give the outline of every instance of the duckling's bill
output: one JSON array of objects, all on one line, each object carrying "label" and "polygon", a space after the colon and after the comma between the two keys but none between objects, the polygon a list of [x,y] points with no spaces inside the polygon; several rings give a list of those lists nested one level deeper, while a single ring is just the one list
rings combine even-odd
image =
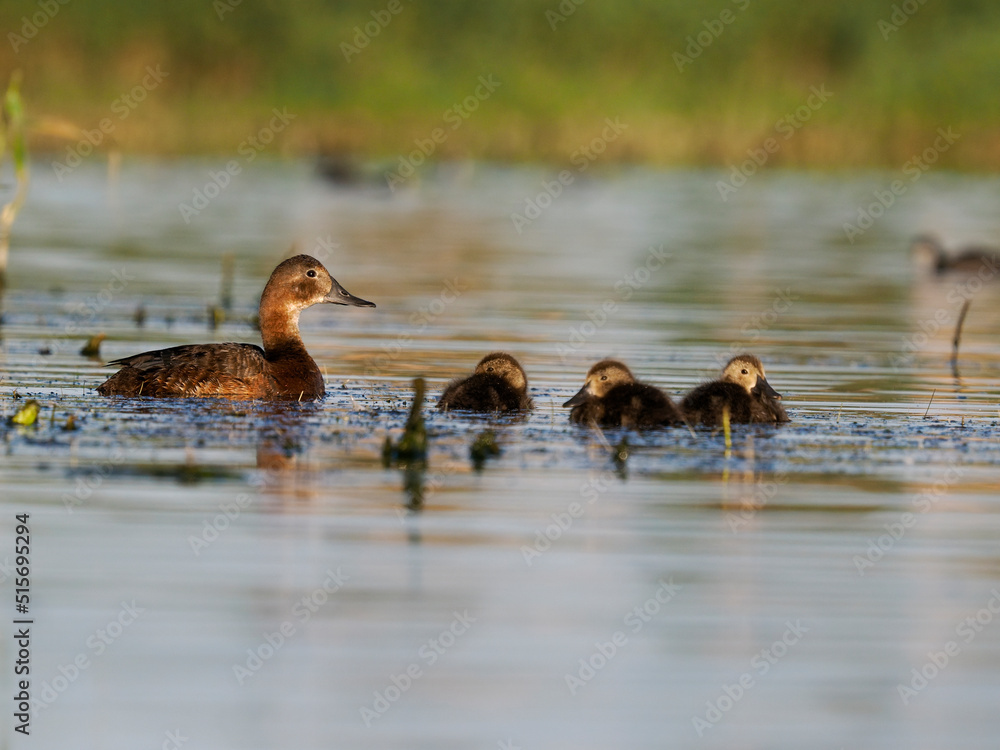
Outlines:
[{"label": "duckling's bill", "polygon": [[764,377],[758,375],[755,386],[752,390],[753,393],[759,394],[771,398],[780,400],[782,396],[772,388]]},{"label": "duckling's bill", "polygon": [[590,384],[587,383],[570,399],[562,405],[564,408],[579,405],[584,403],[594,396],[590,389]]}]

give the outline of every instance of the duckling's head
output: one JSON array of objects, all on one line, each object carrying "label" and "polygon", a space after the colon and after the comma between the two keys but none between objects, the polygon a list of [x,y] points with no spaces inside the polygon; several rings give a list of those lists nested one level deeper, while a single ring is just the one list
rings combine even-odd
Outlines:
[{"label": "duckling's head", "polygon": [[327,303],[363,307],[375,307],[375,304],[354,296],[347,292],[329,273],[322,263],[309,255],[297,255],[280,263],[273,272],[265,288],[263,298],[275,300],[274,304],[292,310],[299,311],[316,304]]},{"label": "duckling's head", "polygon": [[609,359],[605,359],[592,366],[588,372],[585,383],[581,390],[569,400],[563,404],[564,408],[578,405],[595,398],[602,398],[614,387],[618,385],[633,383],[635,379],[628,367],[620,361]]},{"label": "duckling's head", "polygon": [[475,372],[490,374],[500,377],[518,391],[525,391],[527,387],[527,380],[525,372],[517,360],[512,356],[504,352],[494,352],[485,356],[477,365]]},{"label": "duckling's head", "polygon": [[934,271],[943,267],[947,261],[947,254],[939,239],[935,236],[930,234],[923,234],[914,238],[911,244],[911,256],[918,267],[925,271]]},{"label": "duckling's head", "polygon": [[776,399],[781,399],[781,395],[774,390],[768,383],[766,379],[763,365],[755,355],[745,353],[732,358],[723,369],[721,380],[739,385],[752,395],[761,395]]}]

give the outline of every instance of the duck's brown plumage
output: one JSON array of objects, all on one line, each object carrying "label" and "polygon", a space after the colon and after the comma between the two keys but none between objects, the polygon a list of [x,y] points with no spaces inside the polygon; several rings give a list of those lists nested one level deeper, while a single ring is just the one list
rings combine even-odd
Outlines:
[{"label": "duck's brown plumage", "polygon": [[787,422],[789,418],[780,402],[781,397],[767,382],[762,364],[756,356],[749,354],[741,354],[731,359],[724,368],[720,379],[696,387],[681,401],[681,410],[689,424],[700,424],[713,426],[722,425],[724,413],[728,408],[730,423]]},{"label": "duck's brown plumage", "polygon": [[441,410],[467,410],[487,413],[521,411],[531,409],[534,404],[527,392],[527,379],[523,369],[514,357],[504,352],[496,352],[486,355],[477,365],[475,371],[471,376],[453,381],[446,387],[436,407]]},{"label": "duck's brown plumage", "polygon": [[570,421],[577,423],[588,424],[592,422],[602,426],[614,427],[619,426],[641,428],[682,424],[681,414],[668,396],[656,387],[636,380],[627,366],[617,360],[605,359],[592,366],[588,372],[585,384],[575,396],[562,405],[571,406]]},{"label": "duck's brown plumage", "polygon": [[96,390],[102,395],[165,397],[223,397],[241,399],[317,399],[326,394],[322,374],[307,351],[299,333],[298,320],[301,311],[317,303],[325,303],[369,307],[376,305],[349,294],[315,258],[300,254],[276,266],[262,294],[259,312],[264,348],[249,344],[235,343],[188,345],[141,353],[109,362],[122,368]]}]

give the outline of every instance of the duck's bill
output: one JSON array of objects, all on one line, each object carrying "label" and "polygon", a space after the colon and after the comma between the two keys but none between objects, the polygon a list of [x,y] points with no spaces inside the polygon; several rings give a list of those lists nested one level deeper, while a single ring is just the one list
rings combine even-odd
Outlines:
[{"label": "duck's bill", "polygon": [[351,294],[345,289],[334,279],[333,287],[323,301],[327,303],[342,305],[362,307],[376,307],[375,303],[370,302],[355,296]]},{"label": "duck's bill", "polygon": [[780,400],[782,398],[781,394],[775,391],[763,377],[758,376],[753,392],[769,398]]},{"label": "duck's bill", "polygon": [[588,389],[588,385],[584,385],[574,396],[562,405],[564,407],[571,407],[585,403],[591,396],[591,395]]}]

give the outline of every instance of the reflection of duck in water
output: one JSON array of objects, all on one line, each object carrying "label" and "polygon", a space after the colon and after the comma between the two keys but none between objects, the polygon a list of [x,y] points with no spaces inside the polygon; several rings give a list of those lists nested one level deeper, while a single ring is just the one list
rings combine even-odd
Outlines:
[{"label": "reflection of duck in water", "polygon": [[445,411],[457,409],[488,413],[517,411],[532,409],[533,403],[527,392],[527,379],[524,370],[514,357],[504,352],[495,352],[487,355],[478,363],[473,374],[466,378],[454,381],[447,386],[437,405],[438,409]]},{"label": "reflection of duck in water", "polygon": [[350,294],[333,278],[319,261],[307,255],[297,255],[281,263],[275,268],[262,293],[259,310],[263,349],[252,344],[226,343],[181,346],[146,352],[109,362],[122,368],[96,389],[103,396],[188,397],[223,397],[235,399],[265,399],[310,400],[324,397],[325,388],[321,371],[308,353],[299,333],[298,320],[302,311],[318,303],[371,307],[375,305]]},{"label": "reflection of duck in water", "polygon": [[570,417],[571,422],[586,424],[593,422],[603,426],[615,427],[619,426],[641,428],[683,424],[681,415],[668,396],[656,387],[636,380],[627,366],[618,360],[605,359],[592,366],[587,374],[585,383],[581,390],[562,406],[571,408]]},{"label": "reflection of duck in water", "polygon": [[989,274],[987,278],[993,278],[1000,269],[1000,249],[984,246],[969,246],[953,254],[947,251],[936,236],[928,234],[916,236],[911,244],[911,253],[914,259],[921,268],[939,275],[951,272],[972,273],[983,271]]},{"label": "reflection of duck in water", "polygon": [[723,371],[720,379],[696,387],[681,401],[681,410],[690,424],[718,425],[722,424],[724,411],[728,409],[730,421],[734,423],[761,423],[788,422],[789,418],[779,401],[782,397],[767,382],[762,364],[756,356],[749,354],[741,354],[730,360]]}]

